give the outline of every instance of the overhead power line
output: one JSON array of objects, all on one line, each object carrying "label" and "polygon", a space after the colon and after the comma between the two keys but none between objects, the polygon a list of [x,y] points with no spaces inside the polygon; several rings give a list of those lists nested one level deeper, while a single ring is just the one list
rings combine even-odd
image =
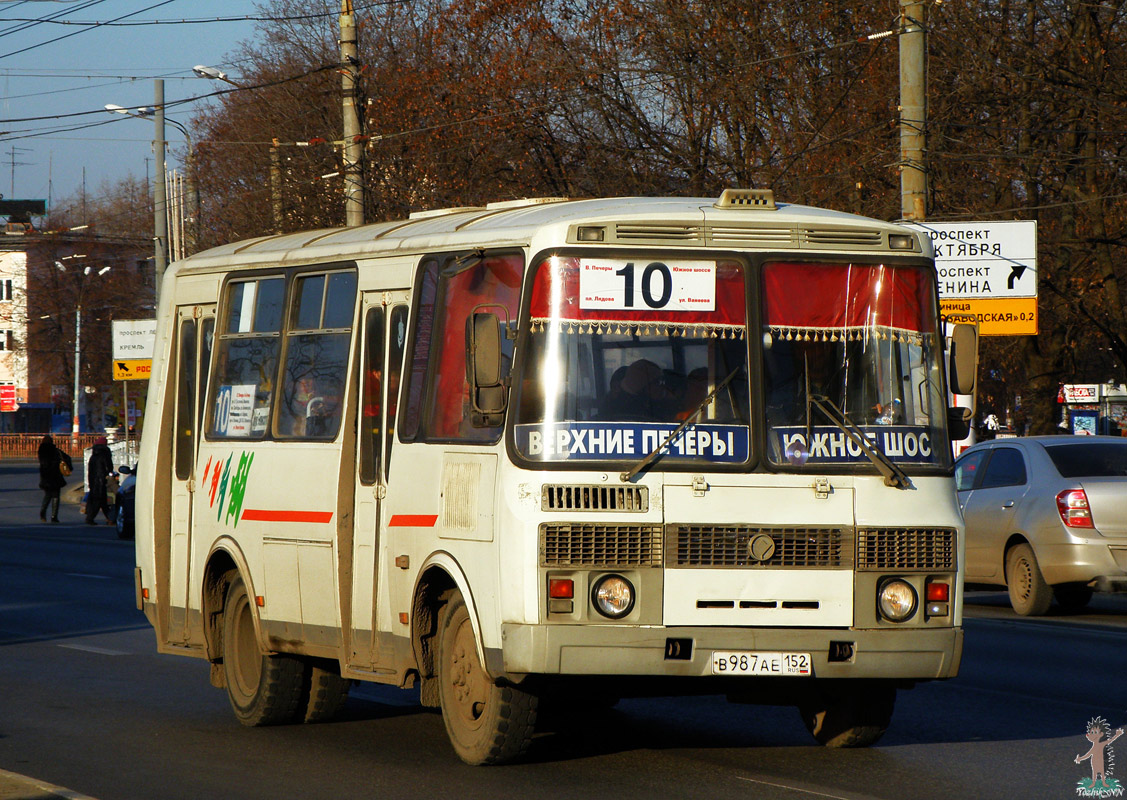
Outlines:
[{"label": "overhead power line", "polygon": [[[2,21],[40,24],[45,23],[68,26],[105,27],[127,27],[206,24],[240,22],[281,22],[304,21],[339,16],[339,10],[307,14],[274,16],[270,15],[252,15],[154,20],[124,20],[119,19],[102,21],[84,20],[68,20],[53,18],[7,18]],[[354,8],[357,13],[380,7],[405,4],[411,0],[381,0]],[[94,0],[94,2],[104,2],[104,0]],[[74,9],[69,9],[66,13],[71,13]]]},{"label": "overhead power line", "polygon": [[[5,58],[14,55],[16,55],[51,44],[53,44],[81,33],[84,33],[110,23],[100,23],[99,25],[89,27],[60,36],[53,39],[6,53],[0,54],[0,58]],[[134,16],[145,12],[174,2],[174,0],[162,0],[162,1],[140,10],[123,15],[109,22],[112,22]],[[103,0],[93,0],[100,3]]]}]

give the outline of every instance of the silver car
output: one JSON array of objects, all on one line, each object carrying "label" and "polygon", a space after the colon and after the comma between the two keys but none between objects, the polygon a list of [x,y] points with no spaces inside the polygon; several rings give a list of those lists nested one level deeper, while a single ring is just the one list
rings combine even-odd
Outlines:
[{"label": "silver car", "polygon": [[1054,596],[1064,610],[1084,608],[1095,590],[1127,589],[1127,437],[1039,436],[991,440],[974,446],[962,454],[955,465],[958,500],[966,523],[966,584],[1006,586],[1014,610],[1021,615],[1041,615],[1047,611]]}]

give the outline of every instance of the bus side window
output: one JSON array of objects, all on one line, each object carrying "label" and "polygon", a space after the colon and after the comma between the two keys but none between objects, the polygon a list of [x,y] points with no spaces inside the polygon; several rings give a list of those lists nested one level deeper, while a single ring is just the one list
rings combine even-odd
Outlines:
[{"label": "bus side window", "polygon": [[387,400],[385,443],[384,452],[385,480],[388,476],[396,421],[400,383],[406,347],[408,312],[408,306],[402,304],[394,306],[390,315],[388,357],[386,374]]},{"label": "bus side window", "polygon": [[367,311],[364,322],[365,348],[363,372],[364,377],[361,382],[360,419],[360,479],[363,484],[370,485],[376,482],[383,432],[381,428],[382,394],[384,385],[383,354],[384,308],[380,306],[371,308]]},{"label": "bus side window", "polygon": [[[425,427],[428,439],[442,440],[455,439],[478,441],[493,441],[500,431],[496,428],[473,428],[469,411],[469,389],[466,379],[466,326],[473,309],[480,304],[500,305],[506,309],[510,320],[516,319],[519,301],[520,282],[523,271],[523,258],[518,253],[486,257],[469,269],[442,276],[440,295],[443,314],[436,316],[432,341],[434,349],[429,376],[433,382],[429,412]],[[507,347],[505,373],[511,356],[511,342],[506,340],[502,343]],[[496,307],[487,310],[497,313]]]},{"label": "bus side window", "polygon": [[356,293],[356,274],[352,270],[300,275],[295,281],[289,327],[286,332],[286,347],[276,433],[280,437],[331,439],[337,435],[341,420]]},{"label": "bus side window", "polygon": [[190,478],[194,454],[194,444],[196,431],[195,402],[197,393],[196,388],[197,365],[196,360],[196,320],[187,318],[180,323],[176,381],[177,389],[177,398],[175,446],[175,470],[177,479],[184,480]]},{"label": "bus side window", "polygon": [[285,285],[285,279],[280,276],[232,282],[227,286],[217,345],[216,384],[211,394],[212,414],[209,433],[213,436],[227,438],[262,438],[266,433],[274,392],[274,384],[280,347]]}]

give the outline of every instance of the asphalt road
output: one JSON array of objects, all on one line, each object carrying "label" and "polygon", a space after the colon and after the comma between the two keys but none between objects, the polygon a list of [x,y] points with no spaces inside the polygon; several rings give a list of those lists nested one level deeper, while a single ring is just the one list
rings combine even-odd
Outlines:
[{"label": "asphalt road", "polygon": [[[1127,724],[1127,602],[1121,597],[1098,597],[1087,613],[1030,620],[1013,616],[1000,593],[972,594],[962,672],[957,679],[901,692],[892,726],[877,747],[837,752],[815,746],[792,708],[732,706],[720,697],[626,700],[605,714],[563,719],[536,739],[525,762],[505,767],[471,769],[457,760],[447,742],[440,714],[419,707],[415,693],[366,684],[355,690],[338,721],[323,725],[246,729],[236,723],[223,692],[209,686],[205,662],[156,654],[153,633],[133,602],[132,543],[117,540],[112,526],[83,526],[75,505],[64,506],[61,525],[39,524],[36,479],[31,465],[0,462],[0,769],[103,800],[143,798],[408,798],[432,796],[480,797],[623,798],[1053,798],[1076,797],[1076,784],[1089,770],[1073,760],[1090,746],[1083,736],[1089,719],[1102,715],[1115,727]],[[0,800],[48,797],[0,772]],[[1127,737],[1111,748],[1121,751],[1118,777],[1127,785]]]}]

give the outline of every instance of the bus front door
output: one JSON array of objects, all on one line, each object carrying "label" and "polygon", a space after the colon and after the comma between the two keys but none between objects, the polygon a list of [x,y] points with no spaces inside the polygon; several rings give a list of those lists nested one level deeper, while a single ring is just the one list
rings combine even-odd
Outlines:
[{"label": "bus front door", "polygon": [[194,628],[202,638],[201,619],[192,619],[188,592],[191,555],[192,503],[197,481],[196,465],[208,372],[214,335],[215,305],[192,305],[177,308],[177,317],[175,391],[176,395],[173,481],[171,491],[170,610],[169,643],[174,644],[188,643]]},{"label": "bus front door", "polygon": [[379,614],[380,604],[376,601],[382,588],[379,579],[381,552],[380,519],[381,501],[385,494],[387,472],[390,461],[401,372],[407,332],[408,295],[406,291],[365,293],[361,310],[363,343],[359,391],[351,610],[350,663],[362,669],[380,662]]}]

